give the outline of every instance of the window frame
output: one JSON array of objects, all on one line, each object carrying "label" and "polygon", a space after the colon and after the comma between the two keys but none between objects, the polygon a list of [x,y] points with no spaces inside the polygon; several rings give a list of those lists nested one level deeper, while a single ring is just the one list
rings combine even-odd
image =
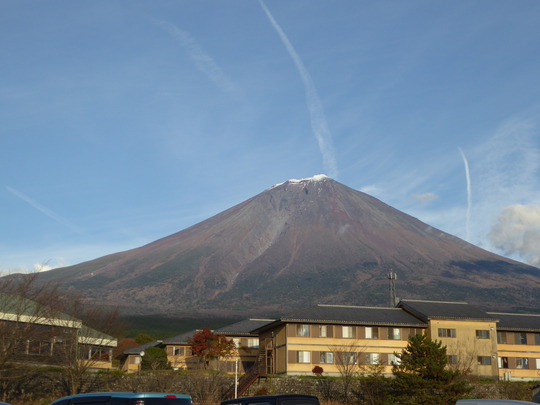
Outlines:
[{"label": "window frame", "polygon": [[[342,337],[348,339],[355,339],[356,337],[356,328],[357,327],[344,325],[343,327],[342,325]],[[345,332],[345,331],[350,331],[346,333]]]},{"label": "window frame", "polygon": [[298,351],[297,354],[297,360],[299,364],[311,364],[311,351]]},{"label": "window frame", "polygon": [[455,328],[438,328],[438,337],[441,338],[456,338],[457,336],[457,332]]},{"label": "window frame", "polygon": [[299,337],[310,337],[310,325],[308,324],[297,324],[296,327],[296,336]]}]

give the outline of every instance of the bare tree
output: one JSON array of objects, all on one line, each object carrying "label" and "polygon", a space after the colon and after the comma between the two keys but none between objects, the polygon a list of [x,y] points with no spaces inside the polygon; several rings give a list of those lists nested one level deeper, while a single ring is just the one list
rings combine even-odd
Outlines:
[{"label": "bare tree", "polygon": [[363,369],[360,363],[361,354],[365,352],[365,346],[360,345],[358,340],[354,340],[349,345],[337,345],[329,346],[329,350],[334,353],[334,359],[335,365],[341,376],[343,384],[343,397],[344,403],[348,401],[354,379],[361,373]]},{"label": "bare tree", "polygon": [[90,374],[91,371],[112,367],[113,350],[117,344],[117,339],[113,336],[118,336],[121,325],[117,311],[99,307],[82,307],[80,299],[70,297],[65,302],[72,308],[70,316],[77,316],[73,319],[81,319],[85,321],[80,328],[71,330],[66,327],[67,333],[56,345],[54,358],[56,365],[60,367],[62,371],[59,381],[68,395],[80,393],[84,387],[95,375]]},{"label": "bare tree", "polygon": [[108,331],[119,326],[118,315],[115,311],[84,307],[79,297],[62,293],[55,286],[39,284],[37,278],[39,274],[27,274],[7,277],[0,280],[0,386],[5,394],[12,379],[20,378],[36,370],[28,365],[39,363],[59,366],[62,370],[59,379],[66,393],[76,393],[81,390],[85,374],[94,367],[103,367],[111,364],[112,356],[112,349],[117,343]]},{"label": "bare tree", "polygon": [[82,326],[81,322],[58,312],[53,305],[43,305],[43,302],[52,302],[52,297],[58,297],[57,289],[48,285],[38,287],[36,283],[36,274],[30,275],[16,275],[0,279],[0,384],[3,398],[18,385],[18,381],[25,379],[30,375],[36,373],[35,368],[28,366],[37,363],[49,363],[54,351],[55,336],[59,335],[66,324],[66,320],[71,323],[70,327],[75,328]]}]

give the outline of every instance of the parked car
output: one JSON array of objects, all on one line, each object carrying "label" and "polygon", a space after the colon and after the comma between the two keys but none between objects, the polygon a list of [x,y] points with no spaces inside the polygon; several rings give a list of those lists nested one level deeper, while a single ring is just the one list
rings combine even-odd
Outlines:
[{"label": "parked car", "polygon": [[533,405],[537,405],[537,403],[530,402],[526,401],[512,400],[485,399],[484,399],[468,399],[464,400],[458,400],[455,405],[526,405],[530,404]]},{"label": "parked car", "polygon": [[266,396],[258,396],[238,398],[232,400],[222,401],[220,405],[320,405],[317,397],[309,395],[268,395]]},{"label": "parked car", "polygon": [[190,395],[158,393],[145,393],[123,392],[105,392],[101,393],[90,393],[68,396],[54,401],[49,405],[71,405],[75,404],[94,405],[192,405],[192,401]]}]

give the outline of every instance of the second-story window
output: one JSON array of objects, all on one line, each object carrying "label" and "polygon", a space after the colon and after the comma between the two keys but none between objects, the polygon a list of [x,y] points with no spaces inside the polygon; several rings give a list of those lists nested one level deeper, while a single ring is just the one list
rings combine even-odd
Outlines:
[{"label": "second-story window", "polygon": [[366,327],[366,339],[378,339],[379,337],[379,328],[377,327]]},{"label": "second-story window", "polygon": [[438,330],[438,337],[455,338],[456,336],[456,329],[452,329],[440,328]]},{"label": "second-story window", "polygon": [[393,340],[400,340],[401,338],[401,330],[398,328],[388,328],[388,339]]},{"label": "second-story window", "polygon": [[489,356],[478,356],[477,359],[477,364],[480,365],[491,365],[491,357]]},{"label": "second-story window", "polygon": [[356,336],[356,328],[352,326],[343,326],[342,329],[342,337],[345,338],[355,338]]},{"label": "second-story window", "polygon": [[319,337],[328,337],[328,330],[327,325],[320,325],[319,328]]},{"label": "second-story window", "polygon": [[248,348],[255,349],[259,348],[259,339],[257,338],[248,338],[247,343],[248,344]]},{"label": "second-story window", "polygon": [[490,331],[488,330],[476,330],[476,338],[479,339],[489,339],[490,337]]},{"label": "second-story window", "polygon": [[310,335],[310,329],[309,325],[304,324],[300,324],[298,325],[297,326],[297,336],[305,337],[309,337]]},{"label": "second-story window", "polygon": [[527,344],[527,333],[523,332],[516,332],[515,335],[515,344]]}]

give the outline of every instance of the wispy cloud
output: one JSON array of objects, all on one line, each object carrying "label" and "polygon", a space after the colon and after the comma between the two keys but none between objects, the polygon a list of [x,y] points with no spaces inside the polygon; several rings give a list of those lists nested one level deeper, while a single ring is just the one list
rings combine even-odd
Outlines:
[{"label": "wispy cloud", "polygon": [[32,199],[26,195],[19,191],[11,187],[6,186],[6,190],[15,196],[19,198],[27,203],[35,209],[52,219],[58,223],[65,226],[75,232],[80,233],[80,229],[66,219]]},{"label": "wispy cloud", "polygon": [[267,16],[273,27],[276,31],[294,62],[303,82],[305,88],[307,105],[310,115],[312,129],[318,142],[319,148],[323,157],[323,164],[325,169],[330,177],[337,178],[338,174],[338,168],[333,145],[332,136],[326,121],[324,110],[311,76],[293,46],[280,26],[274,18],[262,0],[258,0],[260,4]]},{"label": "wispy cloud", "polygon": [[198,70],[205,74],[208,78],[216,84],[222,91],[236,95],[238,91],[237,87],[234,83],[225,73],[215,61],[201,46],[189,33],[166,21],[160,20],[154,20],[155,24],[166,31],[178,41],[186,53],[189,59],[194,63]]},{"label": "wispy cloud", "polygon": [[468,161],[464,153],[461,148],[458,148],[464,163],[465,173],[466,177],[467,197],[466,225],[466,240],[470,242],[470,226],[471,218],[472,196],[472,192],[469,165]]}]

